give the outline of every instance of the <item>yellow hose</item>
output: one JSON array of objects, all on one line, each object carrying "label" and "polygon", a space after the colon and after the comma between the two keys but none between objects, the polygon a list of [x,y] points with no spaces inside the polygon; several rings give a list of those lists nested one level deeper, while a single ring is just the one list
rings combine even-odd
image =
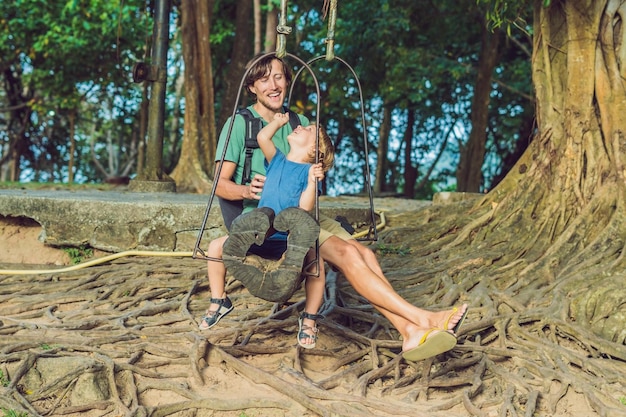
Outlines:
[{"label": "yellow hose", "polygon": [[[152,251],[130,250],[105,256],[68,267],[62,268],[42,270],[0,270],[0,275],[21,275],[44,274],[69,272],[101,264],[113,260],[124,257],[133,256],[169,257],[192,257],[194,252],[168,252]],[[383,212],[376,212],[382,221],[377,226],[377,230],[384,228],[386,224],[386,220]],[[361,232],[353,234],[354,239],[365,236],[369,233],[369,230],[365,230]]]},{"label": "yellow hose", "polygon": [[128,251],[120,252],[95,259],[79,264],[63,268],[43,270],[0,270],[0,275],[19,275],[42,274],[68,272],[100,264],[123,257],[130,256],[177,257],[191,257],[194,252],[170,252],[150,251],[130,250]]}]

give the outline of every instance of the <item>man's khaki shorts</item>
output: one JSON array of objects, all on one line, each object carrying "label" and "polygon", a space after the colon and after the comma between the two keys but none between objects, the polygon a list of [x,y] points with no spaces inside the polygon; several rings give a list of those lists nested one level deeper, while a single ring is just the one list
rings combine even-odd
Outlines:
[{"label": "man's khaki shorts", "polygon": [[332,236],[336,236],[344,240],[350,240],[354,239],[341,225],[339,222],[327,216],[320,214],[319,220],[320,226],[319,245],[321,246],[326,240]]}]

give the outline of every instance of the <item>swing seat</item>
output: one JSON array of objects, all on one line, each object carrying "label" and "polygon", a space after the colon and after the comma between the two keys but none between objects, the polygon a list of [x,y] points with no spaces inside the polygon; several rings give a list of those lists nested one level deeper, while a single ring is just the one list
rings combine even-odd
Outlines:
[{"label": "swing seat", "polygon": [[[285,303],[299,288],[303,279],[302,272],[306,255],[319,237],[320,226],[313,216],[304,210],[294,207],[283,210],[276,216],[271,208],[261,207],[239,216],[232,223],[231,230],[223,248],[223,262],[229,273],[243,284],[252,295],[268,301]],[[279,255],[283,255],[280,259],[276,259]],[[264,259],[269,256],[274,259]]]}]

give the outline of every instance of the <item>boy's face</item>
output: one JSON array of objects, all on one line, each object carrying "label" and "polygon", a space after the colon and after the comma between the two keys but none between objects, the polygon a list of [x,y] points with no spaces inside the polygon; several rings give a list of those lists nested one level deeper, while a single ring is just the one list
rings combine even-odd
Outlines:
[{"label": "boy's face", "polygon": [[281,62],[275,59],[272,63],[270,72],[263,77],[255,81],[253,85],[250,87],[250,91],[256,95],[259,104],[274,112],[281,111],[284,103],[287,87],[287,81],[283,70],[283,66]]},{"label": "boy's face", "polygon": [[314,124],[312,124],[305,127],[299,126],[288,136],[288,140],[291,147],[308,148],[315,149],[316,135],[316,128]]}]

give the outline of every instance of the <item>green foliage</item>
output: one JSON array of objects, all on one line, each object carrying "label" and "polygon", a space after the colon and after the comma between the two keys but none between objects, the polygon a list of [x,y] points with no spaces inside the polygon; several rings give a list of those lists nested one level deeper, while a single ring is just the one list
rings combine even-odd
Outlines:
[{"label": "green foliage", "polygon": [[[363,193],[365,165],[375,165],[383,111],[390,108],[393,114],[387,172],[388,191],[415,190],[415,195],[426,198],[449,184],[469,129],[469,117],[483,22],[488,15],[493,27],[510,23],[531,31],[527,20],[530,1],[480,0],[471,3],[446,0],[434,2],[360,0],[340,4],[335,31],[335,54],[354,68],[362,88],[365,121],[362,117],[358,85],[351,72],[340,61],[317,60],[313,67],[320,82],[322,121],[334,138],[339,160],[326,182],[334,192]],[[139,109],[143,85],[130,83],[131,65],[143,59],[153,23],[147,3],[137,0],[16,0],[0,3],[0,70],[0,78],[15,73],[16,79],[4,79],[6,92],[0,92],[0,108],[28,103],[13,115],[0,114],[0,148],[9,148],[8,124],[16,131],[25,131],[21,139],[22,167],[30,170],[28,180],[61,182],[68,176],[70,117],[76,116],[75,172],[81,182],[97,182],[109,175],[132,175],[133,151],[138,148]],[[531,94],[529,59],[515,51],[517,45],[531,45],[523,32],[513,31],[517,42],[508,44],[494,78],[488,149],[492,154],[484,165],[485,183],[508,167],[501,161],[517,150],[521,126],[533,111],[514,91]],[[305,60],[326,54],[327,21],[322,21],[319,1],[304,0],[290,3],[288,23],[294,30],[287,40],[287,51]],[[215,1],[210,33],[216,104],[219,112],[226,79],[239,84],[229,64],[235,41],[236,2]],[[177,164],[183,127],[182,118],[171,109],[177,87],[176,78],[184,68],[179,32],[171,33],[163,162],[167,173]],[[292,106],[297,100],[307,116],[316,117],[312,78],[302,74],[295,84]],[[404,174],[409,168],[417,172],[416,184],[405,184]],[[173,7],[171,28],[181,32],[179,15]],[[409,111],[416,115],[412,125],[406,122]],[[437,162],[436,156],[443,148],[446,156]],[[368,155],[362,141],[365,134],[368,140]],[[278,8],[279,0],[272,0],[271,7]],[[184,113],[184,96],[180,114]],[[20,92],[11,98],[9,92]]]},{"label": "green foliage", "polygon": [[72,247],[64,248],[63,251],[69,255],[72,265],[76,265],[93,256],[93,249],[83,246],[78,247]]},{"label": "green foliage", "polygon": [[[6,18],[2,23],[0,34],[3,56],[10,62],[22,65],[24,81],[39,91],[44,99],[32,103],[32,108],[37,111],[73,109],[85,98],[85,87],[89,88],[89,84],[97,83],[102,86],[107,84],[120,85],[128,82],[127,72],[120,71],[140,54],[149,21],[141,13],[142,2],[136,1],[107,1],[18,0],[11,2],[3,2],[2,13]],[[87,83],[83,88],[80,83]]]},{"label": "green foliage", "polygon": [[[512,28],[514,27],[526,32],[528,29],[525,16],[529,16],[532,5],[532,0],[477,0],[477,5],[484,7],[484,14],[492,29],[502,28],[506,29],[507,36],[512,36]],[[543,0],[543,7],[549,7],[551,2],[550,0]]]},{"label": "green foliage", "polygon": [[[9,104],[20,109],[10,114],[9,122],[14,131],[24,131],[19,147],[22,166],[33,170],[33,179],[63,180],[69,155],[70,118],[76,121],[74,135],[77,141],[76,162],[79,167],[86,155],[88,169],[93,169],[86,132],[97,133],[98,121],[108,117],[123,127],[129,120],[124,101],[136,95],[137,86],[130,82],[131,67],[144,53],[146,35],[150,33],[151,19],[145,11],[146,3],[139,0],[113,1],[85,0],[68,1],[62,0],[16,0],[0,3],[0,54],[3,58],[0,67]],[[94,155],[100,153],[101,149],[94,147]],[[0,130],[0,145],[5,138]],[[137,112],[136,101],[133,112]]]},{"label": "green foliage", "polygon": [[622,405],[626,405],[626,398],[625,396],[621,396],[619,400]]}]

